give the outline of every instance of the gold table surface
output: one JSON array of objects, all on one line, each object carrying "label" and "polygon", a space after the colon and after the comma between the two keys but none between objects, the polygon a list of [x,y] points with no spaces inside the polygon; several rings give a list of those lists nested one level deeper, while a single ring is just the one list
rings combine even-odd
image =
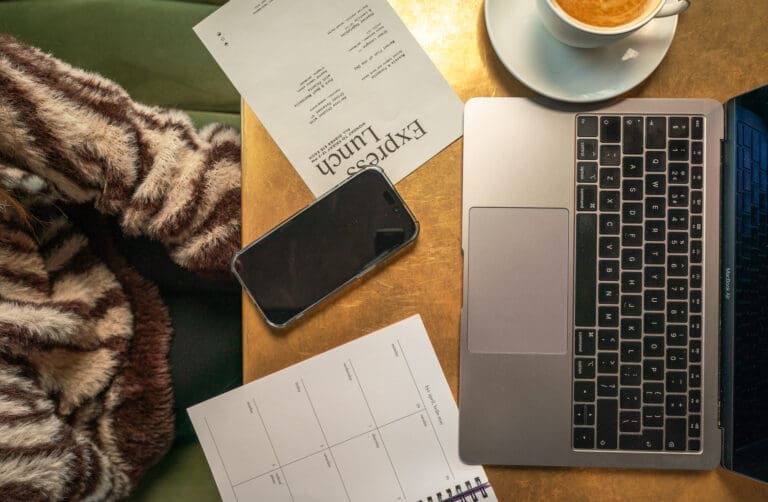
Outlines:
[{"label": "gold table surface", "polygon": [[[415,245],[378,271],[347,288],[286,331],[269,328],[246,296],[243,300],[244,381],[251,381],[417,313],[421,314],[452,391],[457,397],[459,364],[459,322],[462,278],[461,243],[461,194],[462,142],[460,138],[396,186],[421,224],[421,233]],[[768,81],[768,0],[697,0],[680,18],[675,38],[665,59],[649,79],[628,93],[625,97],[692,97],[725,100]],[[500,500],[768,500],[768,486],[732,474],[720,468],[709,472],[572,468],[492,467],[485,467]],[[391,4],[462,100],[478,96],[536,96],[506,71],[491,47],[484,19],[484,8],[482,0],[390,0]],[[310,192],[245,102],[243,106],[243,244],[248,243],[313,200]]]}]

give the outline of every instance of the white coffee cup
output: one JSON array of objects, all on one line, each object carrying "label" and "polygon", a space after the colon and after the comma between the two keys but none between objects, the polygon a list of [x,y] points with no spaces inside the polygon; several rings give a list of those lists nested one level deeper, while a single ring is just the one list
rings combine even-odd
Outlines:
[{"label": "white coffee cup", "polygon": [[537,0],[539,13],[544,25],[553,36],[562,42],[570,46],[586,48],[598,47],[610,44],[628,36],[655,18],[678,15],[689,7],[691,0],[660,0],[657,6],[630,23],[614,27],[600,27],[587,24],[580,21],[567,14],[554,0]]}]

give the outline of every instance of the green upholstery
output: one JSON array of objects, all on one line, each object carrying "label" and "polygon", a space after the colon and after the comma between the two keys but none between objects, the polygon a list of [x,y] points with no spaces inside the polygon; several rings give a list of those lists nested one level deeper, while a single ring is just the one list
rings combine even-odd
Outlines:
[{"label": "green upholstery", "polygon": [[199,443],[193,442],[184,444],[177,444],[161,462],[146,475],[132,495],[128,500],[139,502],[170,501],[216,501],[220,499]]},{"label": "green upholstery", "polygon": [[212,118],[239,127],[240,97],[194,33],[192,27],[216,9],[216,5],[194,2],[159,0],[11,0],[0,2],[0,32],[9,33],[77,67],[97,72],[123,86],[135,100],[145,103],[181,109],[204,121]]},{"label": "green upholstery", "polygon": [[[198,126],[213,122],[224,122],[240,129],[240,97],[192,31],[192,27],[227,0],[0,0],[0,32],[8,33],[77,67],[96,72],[119,83],[135,100],[148,104],[176,108],[186,111]],[[219,500],[218,493],[198,441],[186,439],[177,441],[169,454],[147,474],[129,500],[144,501],[196,501]]]}]

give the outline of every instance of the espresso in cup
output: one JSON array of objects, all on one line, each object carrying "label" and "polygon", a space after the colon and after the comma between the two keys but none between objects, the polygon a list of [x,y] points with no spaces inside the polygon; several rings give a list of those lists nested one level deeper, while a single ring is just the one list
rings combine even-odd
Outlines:
[{"label": "espresso in cup", "polygon": [[588,25],[604,28],[612,28],[629,24],[649,16],[660,4],[662,0],[555,0],[555,2],[563,11],[576,20]]}]

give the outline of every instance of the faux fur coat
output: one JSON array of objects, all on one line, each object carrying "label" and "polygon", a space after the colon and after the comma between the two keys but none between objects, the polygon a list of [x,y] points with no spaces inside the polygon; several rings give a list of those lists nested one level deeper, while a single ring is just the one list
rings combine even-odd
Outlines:
[{"label": "faux fur coat", "polygon": [[240,148],[238,132],[217,124],[196,132],[186,114],[135,104],[121,87],[96,75],[80,71],[0,33],[0,184],[25,208],[30,220],[26,223],[9,205],[0,203],[0,500],[109,500],[126,496],[142,474],[168,450],[173,436],[172,397],[168,365],[169,321],[156,289],[112,253],[107,244],[90,240],[73,225],[61,208],[69,204],[89,204],[99,212],[117,218],[124,234],[147,236],[162,242],[175,262],[202,273],[225,270],[240,241]]}]

